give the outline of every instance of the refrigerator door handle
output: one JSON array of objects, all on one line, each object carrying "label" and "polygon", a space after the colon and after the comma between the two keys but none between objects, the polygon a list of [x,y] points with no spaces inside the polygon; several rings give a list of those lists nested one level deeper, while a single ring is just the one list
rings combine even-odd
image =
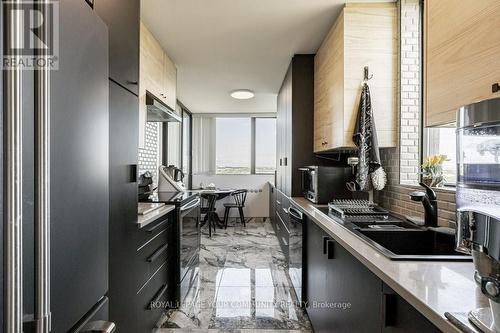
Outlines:
[{"label": "refrigerator door handle", "polygon": [[[4,92],[5,141],[4,145],[5,191],[4,221],[5,243],[5,269],[4,273],[5,285],[4,304],[5,310],[5,331],[11,333],[21,333],[23,329],[23,321],[22,248],[22,139],[22,69],[19,65],[4,72],[5,87]],[[17,15],[5,15],[4,45],[14,45],[21,40],[24,29],[21,18]],[[17,64],[21,59],[21,53],[15,51],[12,57]],[[12,1],[12,6],[20,8],[22,0]]]},{"label": "refrigerator door handle", "polygon": [[[37,329],[36,333],[49,333],[51,329],[50,300],[50,182],[50,75],[49,68],[43,67],[36,70],[35,83],[35,113],[36,117],[35,148],[36,153],[35,160],[35,173],[36,177],[35,192],[35,256],[36,260],[35,271],[35,317]],[[39,0],[36,4],[38,10],[45,14],[48,7],[49,0]],[[49,63],[47,51],[40,49],[37,52],[37,57],[46,59],[46,63]],[[46,24],[41,27],[40,33],[44,35],[44,40],[48,40],[49,34],[49,30]]]}]

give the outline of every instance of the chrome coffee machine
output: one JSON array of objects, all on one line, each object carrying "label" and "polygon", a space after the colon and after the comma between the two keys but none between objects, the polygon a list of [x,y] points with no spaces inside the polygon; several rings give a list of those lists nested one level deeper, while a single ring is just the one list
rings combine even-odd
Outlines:
[{"label": "chrome coffee machine", "polygon": [[482,293],[489,299],[490,307],[471,310],[468,315],[469,320],[483,332],[500,332],[500,98],[481,102],[463,107],[459,110],[457,128],[457,165],[458,169],[457,188],[457,210],[456,249],[461,252],[472,254],[475,267],[475,280],[480,285]]}]

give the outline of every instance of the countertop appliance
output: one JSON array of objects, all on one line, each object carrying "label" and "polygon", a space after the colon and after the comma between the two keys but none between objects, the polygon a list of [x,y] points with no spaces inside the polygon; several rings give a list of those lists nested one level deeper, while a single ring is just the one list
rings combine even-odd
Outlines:
[{"label": "countertop appliance", "polygon": [[176,273],[177,285],[177,289],[175,297],[178,304],[183,300],[189,291],[194,285],[198,276],[199,268],[199,253],[201,241],[201,232],[200,228],[201,218],[200,206],[201,200],[198,192],[188,191],[182,192],[155,192],[148,198],[147,202],[171,204],[176,206],[175,211],[179,236],[177,250],[177,261],[178,272]]},{"label": "countertop appliance", "polygon": [[484,332],[500,332],[500,176],[500,97],[463,107],[458,111],[457,134],[457,163],[458,169],[457,192],[457,209],[456,250],[472,254],[476,271],[475,276],[476,282],[480,285],[482,293],[489,299],[490,307],[471,310],[468,316],[470,321]]},{"label": "countertop appliance", "polygon": [[184,174],[182,170],[172,165],[167,166],[159,166],[158,189],[159,192],[173,192],[186,191],[186,188],[183,182]]},{"label": "countertop appliance", "polygon": [[147,121],[150,122],[181,122],[182,120],[181,116],[179,115],[173,110],[152,94],[150,92],[146,92]]},{"label": "countertop appliance", "polygon": [[351,168],[347,167],[329,166],[306,166],[298,169],[302,172],[302,191],[305,198],[316,204],[326,204],[333,199],[343,199],[352,198],[352,193],[347,189],[346,184],[351,176]]},{"label": "countertop appliance", "polygon": [[138,185],[138,194],[139,200],[146,199],[151,195],[153,190],[152,187],[153,183],[152,174],[148,171],[144,172],[146,173],[140,175]]},{"label": "countertop appliance", "polygon": [[303,271],[303,267],[306,259],[303,250],[303,243],[305,226],[307,223],[307,216],[291,203],[288,209],[289,222],[289,262],[288,269],[290,278],[298,300],[299,304],[303,305],[302,301],[305,300],[306,291],[305,288],[306,284],[304,279],[305,275]]}]

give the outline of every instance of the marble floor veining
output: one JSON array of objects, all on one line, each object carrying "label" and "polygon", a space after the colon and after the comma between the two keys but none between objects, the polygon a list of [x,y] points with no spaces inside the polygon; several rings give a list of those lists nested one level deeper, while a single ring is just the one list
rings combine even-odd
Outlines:
[{"label": "marble floor veining", "polygon": [[217,229],[210,239],[205,231],[202,237],[200,259],[200,267],[196,286],[192,289],[179,309],[168,311],[161,329],[156,329],[153,333],[210,332],[258,333],[277,332],[313,332],[306,313],[300,308],[287,273],[286,261],[270,222],[252,218],[244,229],[239,223],[231,225],[225,230]]}]

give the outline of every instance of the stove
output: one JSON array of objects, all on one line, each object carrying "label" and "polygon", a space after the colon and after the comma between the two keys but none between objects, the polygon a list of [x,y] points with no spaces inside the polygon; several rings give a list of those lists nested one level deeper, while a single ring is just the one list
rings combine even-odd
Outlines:
[{"label": "stove", "polygon": [[338,217],[344,220],[348,220],[354,218],[358,221],[361,219],[376,220],[386,220],[389,216],[389,212],[383,209],[372,202],[367,200],[356,200],[346,199],[344,200],[334,200],[328,204],[329,212],[330,214]]}]

